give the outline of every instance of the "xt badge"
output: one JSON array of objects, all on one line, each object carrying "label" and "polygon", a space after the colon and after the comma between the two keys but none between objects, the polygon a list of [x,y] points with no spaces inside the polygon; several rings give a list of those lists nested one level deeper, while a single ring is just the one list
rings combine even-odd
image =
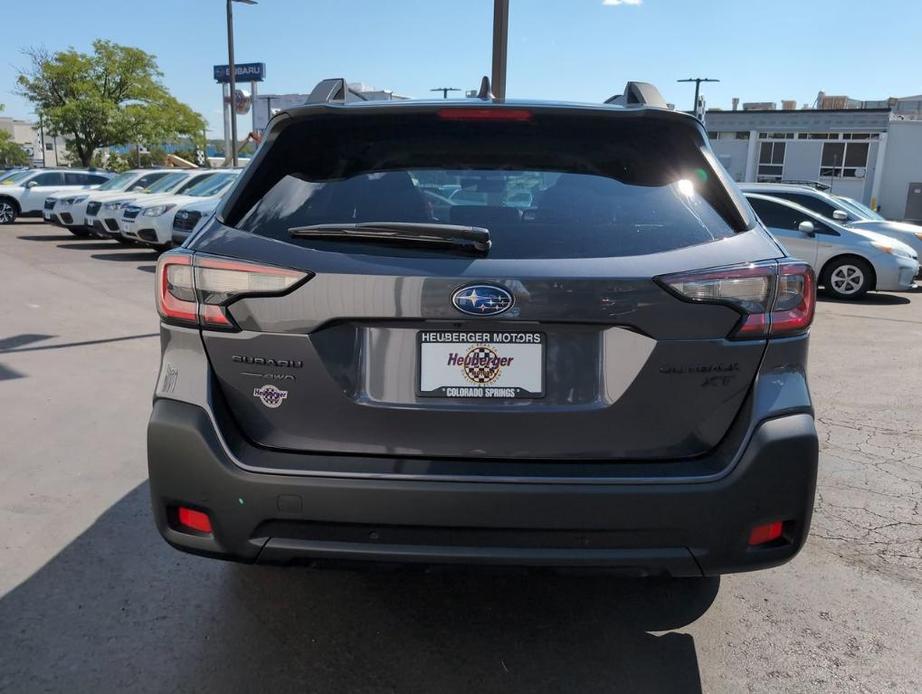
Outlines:
[{"label": "xt badge", "polygon": [[253,396],[259,398],[264,405],[269,408],[278,408],[287,397],[288,391],[278,389],[275,385],[267,384],[253,390]]}]

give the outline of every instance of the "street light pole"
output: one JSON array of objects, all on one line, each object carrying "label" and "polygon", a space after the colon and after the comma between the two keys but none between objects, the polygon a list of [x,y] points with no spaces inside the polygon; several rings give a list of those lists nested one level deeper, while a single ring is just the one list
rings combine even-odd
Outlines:
[{"label": "street light pole", "polygon": [[693,109],[692,108],[693,113],[697,113],[700,91],[700,84],[703,82],[719,82],[719,79],[695,77],[697,78],[680,79],[676,82],[685,83],[695,82],[695,93]]},{"label": "street light pole", "polygon": [[237,142],[236,95],[236,79],[235,70],[234,47],[233,14],[232,3],[239,2],[252,5],[256,4],[256,0],[226,0],[228,54],[230,111],[231,119],[231,161],[234,168],[238,167]]},{"label": "street light pole", "polygon": [[493,94],[496,99],[505,99],[506,89],[507,55],[509,11],[509,0],[494,0],[493,37],[492,72],[491,86]]}]

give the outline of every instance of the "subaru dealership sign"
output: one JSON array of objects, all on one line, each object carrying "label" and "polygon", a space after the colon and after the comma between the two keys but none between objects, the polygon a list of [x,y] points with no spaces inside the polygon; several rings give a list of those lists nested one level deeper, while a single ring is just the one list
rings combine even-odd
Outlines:
[{"label": "subaru dealership sign", "polygon": [[[266,74],[266,68],[265,63],[248,63],[244,64],[235,64],[235,82],[259,82],[264,81]],[[214,65],[214,79],[219,83],[229,83],[230,79],[229,65]]]}]

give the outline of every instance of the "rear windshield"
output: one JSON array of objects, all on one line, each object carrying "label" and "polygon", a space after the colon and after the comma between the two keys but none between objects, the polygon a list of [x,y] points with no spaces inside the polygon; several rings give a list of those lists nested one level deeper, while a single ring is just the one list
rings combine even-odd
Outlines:
[{"label": "rear windshield", "polygon": [[[322,249],[358,251],[358,244],[290,237],[290,228],[315,224],[402,222],[466,225],[489,228],[493,244],[489,256],[499,258],[613,257],[661,252],[726,238],[749,225],[715,171],[694,128],[651,120],[613,125],[614,119],[587,119],[586,124],[546,117],[543,122],[439,122],[429,113],[429,117],[370,123],[360,130],[347,129],[329,120],[294,125],[283,131],[226,217],[227,223],[253,233]],[[406,252],[383,244],[364,244],[392,254]]]}]

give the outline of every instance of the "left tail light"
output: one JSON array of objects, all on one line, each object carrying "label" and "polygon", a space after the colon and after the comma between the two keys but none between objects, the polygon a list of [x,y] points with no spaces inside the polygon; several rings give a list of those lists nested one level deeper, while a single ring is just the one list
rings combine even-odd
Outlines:
[{"label": "left tail light", "polygon": [[285,294],[310,277],[309,273],[279,267],[178,252],[163,254],[158,261],[156,273],[156,295],[158,311],[163,321],[174,324],[199,326],[207,329],[236,330],[237,326],[226,310],[228,306],[239,299],[249,296],[276,296]]},{"label": "left tail light", "polygon": [[790,336],[805,333],[813,321],[816,299],[816,284],[814,272],[810,266],[800,261],[789,260],[773,261],[741,265],[660,276],[656,281],[683,300],[698,303],[716,303],[730,306],[742,315],[729,337],[741,339]]}]

